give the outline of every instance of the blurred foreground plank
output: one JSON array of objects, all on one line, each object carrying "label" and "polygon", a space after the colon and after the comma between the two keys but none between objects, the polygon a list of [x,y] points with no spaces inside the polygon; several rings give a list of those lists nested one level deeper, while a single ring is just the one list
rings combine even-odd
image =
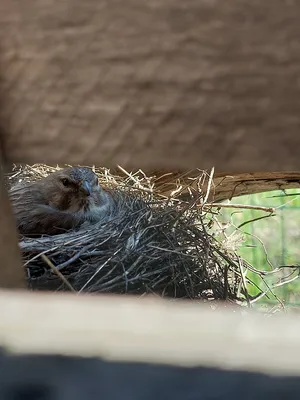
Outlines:
[{"label": "blurred foreground plank", "polygon": [[170,302],[153,299],[139,299],[122,296],[79,296],[63,294],[38,294],[1,291],[0,296],[0,346],[16,354],[44,354],[91,357],[100,357],[107,361],[141,362],[189,367],[198,366],[235,370],[262,372],[275,375],[293,375],[300,376],[300,345],[299,341],[300,319],[283,314],[268,318],[260,314],[251,313],[242,316],[238,309],[234,314],[231,308],[220,311],[213,311],[206,306],[188,302]]},{"label": "blurred foreground plank", "polygon": [[[3,177],[3,172],[0,168],[0,288],[11,289],[19,289],[27,287],[24,271],[21,259],[21,253],[18,244],[18,234],[15,226],[15,222],[7,192],[4,186]],[[1,151],[0,153],[0,161],[1,159]]]}]

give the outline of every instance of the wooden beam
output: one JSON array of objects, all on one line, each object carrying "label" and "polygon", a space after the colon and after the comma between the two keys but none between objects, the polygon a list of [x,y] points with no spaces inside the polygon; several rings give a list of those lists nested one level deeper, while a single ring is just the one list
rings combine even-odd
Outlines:
[{"label": "wooden beam", "polygon": [[[275,190],[279,190],[300,188],[300,171],[291,171],[285,172],[279,171],[277,172],[238,173],[216,173],[213,179],[213,183],[210,188],[210,193],[208,199],[211,202],[218,202],[239,196],[265,192]],[[170,173],[152,172],[157,176],[164,175],[157,180],[157,184],[161,189],[161,195],[170,196],[172,192],[181,186],[181,193],[186,194],[191,190],[199,194],[199,187],[205,194],[207,187],[208,179],[202,180],[203,184],[199,186],[199,182],[197,177],[201,176],[201,171],[193,171],[185,175],[182,173]]]},{"label": "wooden beam", "polygon": [[18,289],[27,287],[24,270],[21,260],[20,250],[18,244],[18,236],[13,215],[11,210],[11,206],[8,197],[7,192],[4,186],[2,171],[0,168],[0,288],[11,289],[15,288]]},{"label": "wooden beam", "polygon": [[40,163],[79,163],[104,165],[110,167],[120,164],[126,168],[165,168],[169,169],[210,168],[214,165],[220,171],[239,171],[243,172],[300,170],[299,148],[300,102],[300,77],[298,40],[300,35],[300,2],[284,0],[183,0],[71,0],[23,1],[0,0],[0,124],[3,128],[2,138],[7,159],[14,162]]},{"label": "wooden beam", "polygon": [[212,311],[208,306],[186,301],[170,302],[150,298],[140,299],[124,296],[79,296],[66,294],[24,293],[0,291],[0,345],[14,353],[21,354],[57,354],[73,356],[99,356],[107,360],[126,361],[135,361],[184,366],[201,366],[262,372],[273,374],[300,376],[300,344],[299,340],[300,320],[289,315],[282,314],[267,318],[264,315],[252,312],[245,316],[240,309],[228,308]]}]

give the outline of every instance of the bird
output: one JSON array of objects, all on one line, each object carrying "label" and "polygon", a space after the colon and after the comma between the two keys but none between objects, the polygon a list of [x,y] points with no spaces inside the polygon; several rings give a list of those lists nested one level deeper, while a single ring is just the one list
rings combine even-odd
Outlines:
[{"label": "bird", "polygon": [[97,175],[89,167],[68,167],[56,171],[36,181],[18,184],[12,187],[9,191],[9,196],[18,231],[20,235],[29,236],[56,235],[79,227],[83,224],[87,222],[93,223],[108,218],[113,208],[114,203],[109,191],[103,189],[99,184]]}]

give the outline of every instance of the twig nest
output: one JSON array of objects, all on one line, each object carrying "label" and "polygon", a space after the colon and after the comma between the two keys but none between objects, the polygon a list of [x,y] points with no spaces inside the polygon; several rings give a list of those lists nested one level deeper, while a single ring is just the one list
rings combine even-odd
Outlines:
[{"label": "twig nest", "polygon": [[[34,290],[72,290],[78,292],[93,292],[126,293],[142,295],[148,293],[174,298],[203,299],[221,300],[226,299],[236,300],[239,277],[235,270],[236,260],[232,259],[210,233],[208,226],[208,220],[199,206],[193,202],[180,202],[176,198],[170,199],[161,198],[154,190],[145,190],[142,184],[147,181],[148,187],[154,188],[148,177],[139,180],[137,186],[135,176],[134,185],[123,177],[123,184],[114,184],[117,180],[108,170],[100,169],[96,171],[102,184],[106,183],[115,202],[115,208],[111,218],[107,221],[102,221],[95,224],[84,224],[80,229],[53,236],[46,236],[36,239],[25,237],[20,238],[20,246],[22,250],[30,287]],[[28,179],[28,167],[17,167],[18,179]],[[40,169],[46,167],[30,167],[32,171],[38,170],[32,179],[41,173]]]}]

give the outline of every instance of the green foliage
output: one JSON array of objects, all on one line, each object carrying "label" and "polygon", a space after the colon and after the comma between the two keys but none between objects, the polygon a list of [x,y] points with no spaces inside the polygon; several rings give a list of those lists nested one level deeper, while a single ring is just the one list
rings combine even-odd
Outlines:
[{"label": "green foliage", "polygon": [[[290,279],[297,276],[300,270],[300,189],[298,190],[276,191],[253,195],[243,196],[233,199],[230,203],[235,204],[271,207],[276,208],[276,215],[270,216],[266,212],[258,210],[240,209],[234,209],[222,208],[220,218],[224,224],[228,223],[229,227],[226,230],[226,236],[232,237],[229,235],[240,233],[243,240],[237,247],[237,253],[254,267],[262,271],[271,271],[277,267],[285,265],[299,265],[299,269],[294,270],[286,269],[282,270],[281,278],[284,276]],[[297,279],[292,282],[276,288],[273,292],[287,305],[300,305],[300,279]],[[252,272],[248,271],[246,276],[264,291],[267,288],[261,280],[260,276]],[[265,297],[257,303],[259,304],[266,303],[270,304],[277,302],[276,298],[271,293],[269,298]],[[280,283],[280,276],[271,275],[265,279],[271,285]],[[251,295],[257,295],[258,291],[254,286],[249,285],[248,290]],[[238,230],[235,230],[242,225]]]}]

